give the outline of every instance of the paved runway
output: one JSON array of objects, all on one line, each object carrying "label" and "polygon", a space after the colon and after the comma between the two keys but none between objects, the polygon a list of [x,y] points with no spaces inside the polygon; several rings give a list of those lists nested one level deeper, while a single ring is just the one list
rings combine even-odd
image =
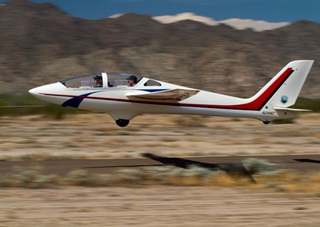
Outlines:
[{"label": "paved runway", "polygon": [[90,173],[109,173],[121,168],[132,168],[146,166],[154,166],[173,165],[181,167],[186,167],[191,164],[198,164],[204,167],[212,168],[213,167],[220,166],[241,165],[242,161],[247,158],[256,158],[269,160],[269,162],[277,164],[277,168],[282,169],[290,169],[303,172],[310,171],[320,171],[320,154],[318,155],[283,155],[261,156],[222,156],[200,157],[185,157],[181,158],[156,156],[155,160],[149,158],[119,159],[85,159],[55,160],[33,161],[0,161],[0,174],[10,173],[17,167],[25,168],[37,166],[42,167],[42,174],[53,174],[64,175],[73,170],[80,169],[86,170]]}]

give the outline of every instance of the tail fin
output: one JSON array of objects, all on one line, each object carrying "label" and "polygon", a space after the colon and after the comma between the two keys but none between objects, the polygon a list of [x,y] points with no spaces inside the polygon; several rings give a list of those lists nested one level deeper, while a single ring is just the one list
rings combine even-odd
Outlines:
[{"label": "tail fin", "polygon": [[254,96],[253,95],[252,100],[261,100],[260,104],[262,104],[260,108],[264,107],[280,108],[286,108],[295,104],[296,101],[304,83],[314,61],[315,60],[297,60],[289,63]]},{"label": "tail fin", "polygon": [[282,84],[278,90],[273,96],[268,103],[272,106],[275,107],[288,107],[294,105],[296,101],[304,83],[314,62],[313,60],[299,60],[297,61],[293,61],[288,64],[284,69],[285,70],[291,69],[291,74]]}]

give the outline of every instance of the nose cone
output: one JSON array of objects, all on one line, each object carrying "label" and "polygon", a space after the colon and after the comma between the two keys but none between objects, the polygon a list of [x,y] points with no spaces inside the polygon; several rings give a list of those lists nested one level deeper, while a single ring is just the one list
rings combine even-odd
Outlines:
[{"label": "nose cone", "polygon": [[29,89],[29,93],[38,98],[42,100],[60,105],[63,101],[61,97],[65,89],[65,88],[61,83],[57,82],[57,83],[50,84],[37,87],[30,90]]},{"label": "nose cone", "polygon": [[43,96],[47,93],[51,93],[53,89],[51,88],[53,87],[50,83],[49,85],[45,85],[34,88],[30,90],[29,89],[29,93],[38,98],[44,97]]},{"label": "nose cone", "polygon": [[34,88],[30,90],[29,91],[30,95],[31,93],[32,95],[37,97],[39,95],[40,91],[39,87],[35,87],[37,88]]},{"label": "nose cone", "polygon": [[30,90],[29,89],[29,93],[37,97],[42,96],[48,94],[54,94],[60,91],[62,85],[59,83],[52,83],[54,84],[49,84],[37,87]]}]

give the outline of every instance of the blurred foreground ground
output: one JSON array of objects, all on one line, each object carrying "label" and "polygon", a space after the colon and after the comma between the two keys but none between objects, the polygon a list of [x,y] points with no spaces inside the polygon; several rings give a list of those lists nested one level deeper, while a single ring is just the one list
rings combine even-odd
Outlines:
[{"label": "blurred foreground ground", "polygon": [[[319,193],[301,193],[289,191],[276,191],[255,185],[243,187],[239,186],[221,187],[205,186],[184,186],[148,185],[144,186],[134,185],[127,187],[116,187],[112,186],[98,187],[56,186],[44,189],[4,188],[0,189],[0,226],[185,226],[258,226],[320,226],[319,214],[320,212]],[[319,154],[320,134],[320,114],[304,114],[293,124],[273,124],[265,125],[258,121],[210,117],[150,115],[136,117],[127,128],[120,128],[105,114],[86,114],[69,116],[59,121],[38,116],[16,117],[1,117],[0,156],[2,160],[28,159],[69,158],[115,158],[138,157],[144,152],[153,152],[160,155],[175,156],[241,155],[250,154],[262,155],[271,154]]]},{"label": "blurred foreground ground", "polygon": [[70,115],[61,120],[48,119],[41,116],[9,117],[0,117],[0,124],[1,135],[0,140],[0,158],[4,160],[17,159],[80,158],[115,158],[138,157],[145,152],[152,152],[160,155],[183,156],[245,155],[292,154],[319,154],[320,136],[320,113],[311,113],[302,115],[292,124],[274,124],[264,125],[261,121],[246,119],[234,119],[219,117],[185,116],[175,115],[150,115],[140,116],[132,120],[126,128],[119,128],[107,114],[88,114]]},{"label": "blurred foreground ground", "polygon": [[274,192],[244,188],[205,187],[147,186],[142,188],[136,187],[129,188],[121,187],[96,188],[74,187],[68,187],[56,189],[42,189],[38,190],[18,189],[5,189],[0,191],[1,202],[0,207],[0,226],[121,226],[225,226],[316,226],[320,225],[319,215],[320,211],[319,199],[297,194]]}]

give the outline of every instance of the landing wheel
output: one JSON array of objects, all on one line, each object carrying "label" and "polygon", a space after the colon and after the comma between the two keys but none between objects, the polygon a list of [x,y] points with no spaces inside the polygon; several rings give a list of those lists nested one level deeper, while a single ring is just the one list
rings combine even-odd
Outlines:
[{"label": "landing wheel", "polygon": [[271,122],[267,120],[262,122],[265,124],[269,124]]},{"label": "landing wheel", "polygon": [[117,121],[116,119],[116,124],[120,127],[125,127],[129,124],[129,120],[123,119],[118,119]]}]

